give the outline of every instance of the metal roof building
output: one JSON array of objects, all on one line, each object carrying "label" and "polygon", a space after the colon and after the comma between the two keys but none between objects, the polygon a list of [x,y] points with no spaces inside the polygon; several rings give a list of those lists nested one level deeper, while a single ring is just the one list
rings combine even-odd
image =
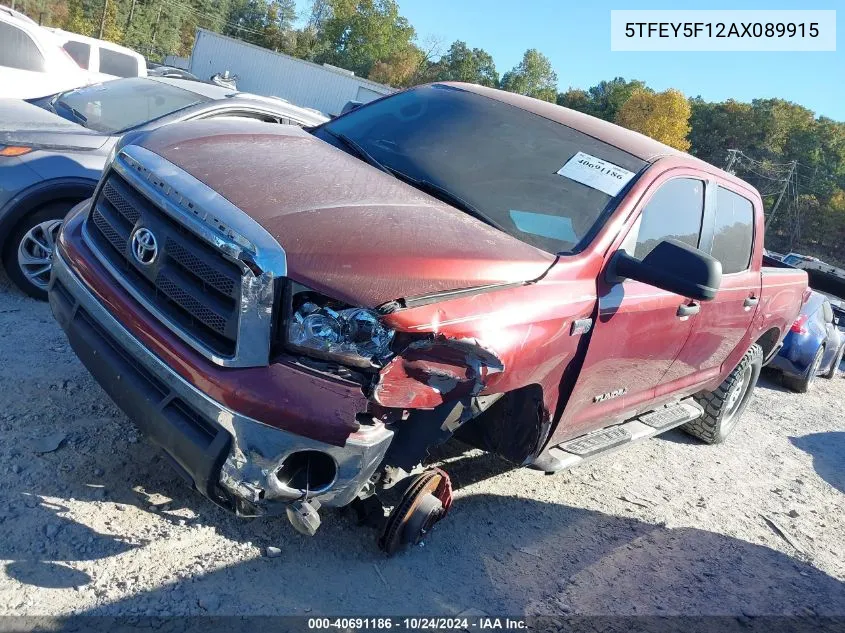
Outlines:
[{"label": "metal roof building", "polygon": [[300,106],[314,108],[330,115],[337,115],[348,101],[367,102],[395,91],[391,87],[358,77],[350,71],[327,65],[320,65],[267,49],[204,29],[198,28],[190,60],[190,72],[206,80],[216,73],[227,71],[236,76],[238,90],[268,96],[278,96]]}]

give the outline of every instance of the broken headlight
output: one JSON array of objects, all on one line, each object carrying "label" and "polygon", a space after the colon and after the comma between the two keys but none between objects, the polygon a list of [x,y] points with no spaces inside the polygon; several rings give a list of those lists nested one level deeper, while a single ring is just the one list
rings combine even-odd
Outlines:
[{"label": "broken headlight", "polygon": [[307,355],[357,367],[370,367],[383,365],[392,354],[391,347],[394,331],[384,326],[374,311],[363,308],[347,306],[311,291],[294,294],[292,305],[292,311],[288,320],[286,336],[288,346]]}]

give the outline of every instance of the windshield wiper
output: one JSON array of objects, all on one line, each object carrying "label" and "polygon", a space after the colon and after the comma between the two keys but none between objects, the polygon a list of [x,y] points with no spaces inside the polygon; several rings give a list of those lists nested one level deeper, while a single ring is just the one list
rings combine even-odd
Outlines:
[{"label": "windshield wiper", "polygon": [[391,173],[390,170],[376,159],[365,149],[358,143],[344,134],[332,131],[324,127],[323,130],[330,135],[340,141],[358,157],[374,167],[386,173]]},{"label": "windshield wiper", "polygon": [[386,168],[387,171],[399,179],[451,205],[493,227],[501,231],[506,232],[504,227],[482,211],[459,196],[436,184],[426,180],[417,179],[391,168]]},{"label": "windshield wiper", "polygon": [[78,121],[84,125],[88,120],[86,116],[76,109],[70,106],[64,102],[60,100],[54,102],[53,106],[55,112],[55,104],[69,111],[74,118]]}]

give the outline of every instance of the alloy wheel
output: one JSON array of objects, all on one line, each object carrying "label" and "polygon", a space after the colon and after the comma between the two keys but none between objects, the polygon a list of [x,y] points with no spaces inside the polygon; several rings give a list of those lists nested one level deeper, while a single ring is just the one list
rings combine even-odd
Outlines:
[{"label": "alloy wheel", "polygon": [[725,404],[725,415],[722,422],[726,434],[738,418],[737,413],[741,407],[744,397],[750,385],[753,374],[753,367],[749,362],[743,370],[739,378],[728,393]]},{"label": "alloy wheel", "polygon": [[52,219],[40,223],[34,226],[22,236],[18,249],[18,264],[21,271],[29,283],[41,290],[46,290],[49,282],[52,265],[52,252],[62,221],[61,219]]}]

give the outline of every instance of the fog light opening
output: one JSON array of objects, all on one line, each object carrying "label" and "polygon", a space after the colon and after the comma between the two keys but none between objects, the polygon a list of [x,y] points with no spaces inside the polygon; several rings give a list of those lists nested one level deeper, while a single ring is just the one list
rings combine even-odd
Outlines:
[{"label": "fog light opening", "polygon": [[334,460],[329,454],[318,451],[307,450],[293,453],[286,458],[275,474],[276,478],[283,487],[296,491],[301,495],[306,495],[310,496],[327,491],[334,484],[337,474],[337,466]]}]

